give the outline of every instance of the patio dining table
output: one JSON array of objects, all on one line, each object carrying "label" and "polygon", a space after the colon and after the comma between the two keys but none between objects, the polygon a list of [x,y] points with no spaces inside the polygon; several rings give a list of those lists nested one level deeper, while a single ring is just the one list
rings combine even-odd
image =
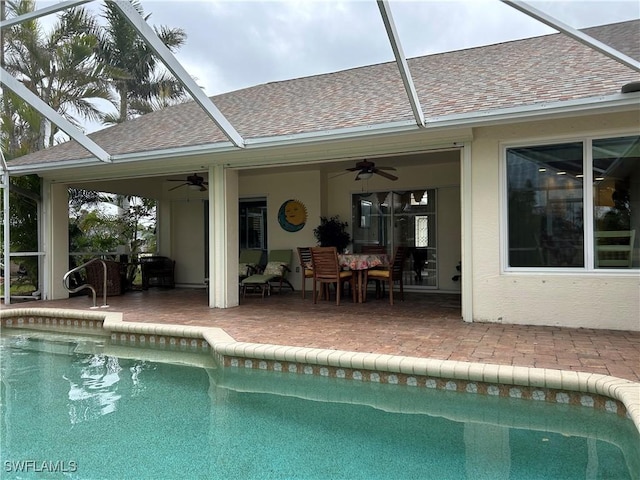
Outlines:
[{"label": "patio dining table", "polygon": [[390,263],[390,257],[386,254],[355,253],[351,254],[339,254],[338,259],[340,267],[354,271],[356,283],[357,303],[364,303],[366,300],[367,274],[368,270],[378,267],[388,267]]}]

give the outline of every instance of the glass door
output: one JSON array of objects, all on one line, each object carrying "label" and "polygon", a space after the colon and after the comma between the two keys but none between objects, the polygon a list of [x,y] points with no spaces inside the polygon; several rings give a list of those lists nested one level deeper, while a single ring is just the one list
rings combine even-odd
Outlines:
[{"label": "glass door", "polygon": [[410,250],[404,268],[404,285],[434,289],[438,287],[437,238],[436,189],[419,189],[411,191],[397,192],[391,191],[354,194],[352,198],[352,232],[354,252],[361,252],[364,245],[377,245],[386,247],[388,253],[392,254],[397,246],[405,246]]}]

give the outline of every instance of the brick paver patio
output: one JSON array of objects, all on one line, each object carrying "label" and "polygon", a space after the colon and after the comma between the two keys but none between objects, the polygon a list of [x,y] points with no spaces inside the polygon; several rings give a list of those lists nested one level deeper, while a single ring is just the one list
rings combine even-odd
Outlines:
[{"label": "brick paver patio", "polygon": [[[461,320],[460,296],[445,294],[405,294],[405,301],[390,306],[387,300],[371,298],[364,304],[353,304],[348,298],[337,307],[334,301],[323,301],[314,305],[309,294],[304,301],[299,292],[285,292],[264,298],[253,296],[242,299],[239,307],[228,309],[209,309],[205,290],[183,289],[151,289],[108,298],[109,310],[123,312],[125,321],[148,322],[219,327],[239,341],[430,358],[601,373],[640,382],[640,332],[483,323],[467,323]],[[36,301],[12,304],[1,308],[29,307],[68,308],[88,310],[92,303],[86,295],[58,301]]]}]

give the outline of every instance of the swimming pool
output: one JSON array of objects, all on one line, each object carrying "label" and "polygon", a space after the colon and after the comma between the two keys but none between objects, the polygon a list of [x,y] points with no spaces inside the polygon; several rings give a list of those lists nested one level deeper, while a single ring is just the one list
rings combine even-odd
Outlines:
[{"label": "swimming pool", "polygon": [[356,382],[340,378],[241,368],[220,368],[209,355],[170,345],[163,349],[133,348],[113,343],[110,337],[5,329],[1,338],[2,397],[1,454],[3,478],[278,478],[522,478],[637,478],[639,453],[636,427],[626,418],[595,409],[566,404],[556,405],[488,395],[472,395],[452,391],[370,382]]}]

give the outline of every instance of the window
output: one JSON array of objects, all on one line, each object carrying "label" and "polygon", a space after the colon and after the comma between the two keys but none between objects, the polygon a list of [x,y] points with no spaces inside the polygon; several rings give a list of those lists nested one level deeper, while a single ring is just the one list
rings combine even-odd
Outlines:
[{"label": "window", "polygon": [[510,148],[506,149],[508,267],[548,267],[594,269],[603,268],[637,268],[640,264],[636,232],[640,231],[640,136],[588,140],[565,143]]},{"label": "window", "polygon": [[266,242],[267,238],[267,204],[265,199],[253,199],[249,200],[240,200],[239,209],[240,245],[240,249],[258,249],[267,250]]}]

